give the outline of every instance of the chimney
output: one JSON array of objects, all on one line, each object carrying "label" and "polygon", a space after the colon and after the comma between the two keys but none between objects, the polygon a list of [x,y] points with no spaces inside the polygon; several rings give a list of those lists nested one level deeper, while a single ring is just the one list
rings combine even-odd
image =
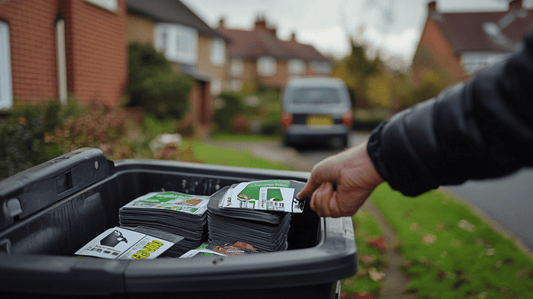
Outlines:
[{"label": "chimney", "polygon": [[224,28],[225,22],[225,18],[223,17],[222,16],[219,20],[219,24],[218,28]]},{"label": "chimney", "polygon": [[266,28],[267,31],[274,36],[276,36],[277,32],[277,28],[276,27],[272,27],[270,28]]},{"label": "chimney", "polygon": [[430,1],[430,3],[429,1],[427,5],[428,7],[428,14],[430,14],[435,11],[437,10],[436,5],[436,1]]},{"label": "chimney", "polygon": [[511,2],[510,0],[509,6],[509,10],[516,9],[521,9],[522,7],[522,0],[512,0]]},{"label": "chimney", "polygon": [[291,39],[289,40],[293,41],[296,41],[296,34],[293,30],[293,32],[291,32]]},{"label": "chimney", "polygon": [[264,15],[258,15],[255,21],[255,29],[260,29],[267,30],[266,23],[266,19]]}]

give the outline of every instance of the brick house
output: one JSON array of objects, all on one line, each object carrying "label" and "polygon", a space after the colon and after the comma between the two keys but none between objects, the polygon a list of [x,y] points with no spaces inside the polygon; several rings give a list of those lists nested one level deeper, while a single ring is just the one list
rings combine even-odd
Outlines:
[{"label": "brick house", "polygon": [[112,107],[118,104],[123,95],[127,78],[126,41],[126,0],[103,1],[99,0],[49,0],[45,1],[35,0],[10,0],[0,2],[0,109],[8,109],[12,107],[14,99],[21,102],[35,102],[52,99],[59,99],[62,103],[66,103],[68,94],[74,95],[82,103],[94,102],[98,104]]},{"label": "brick house", "polygon": [[210,27],[185,5],[181,1],[173,0],[154,0],[150,1],[138,0],[128,0],[127,39],[128,43],[132,42],[149,43],[154,45],[157,50],[163,52],[167,58],[172,62],[174,70],[189,75],[196,80],[190,95],[190,110],[185,120],[192,123],[200,130],[207,131],[211,122],[214,108],[212,97],[217,94],[226,87],[225,66],[227,61],[226,38]]},{"label": "brick house", "polygon": [[428,2],[428,17],[419,43],[413,58],[412,67],[413,79],[419,82],[424,72],[428,70],[434,70],[445,76],[449,85],[463,80],[483,68],[503,60],[519,45],[525,35],[533,30],[533,11],[524,9],[521,0],[514,0],[510,2],[508,11],[480,12],[453,12],[447,13],[438,11],[436,1]]},{"label": "brick house", "polygon": [[254,30],[242,30],[225,28],[225,19],[221,18],[217,31],[229,39],[228,51],[230,59],[227,72],[229,88],[235,90],[246,89],[258,83],[281,90],[292,76],[330,76],[332,68],[332,62],[312,46],[296,42],[296,34],[293,33],[290,40],[284,41],[277,38],[276,33],[276,28],[268,25],[265,16],[259,16],[255,21]]}]

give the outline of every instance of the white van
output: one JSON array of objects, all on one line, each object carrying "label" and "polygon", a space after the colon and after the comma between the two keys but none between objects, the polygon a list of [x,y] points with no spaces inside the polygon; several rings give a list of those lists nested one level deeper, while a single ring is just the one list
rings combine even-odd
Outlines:
[{"label": "white van", "polygon": [[353,116],[351,103],[348,91],[342,80],[334,78],[314,78],[301,78],[291,79],[284,90],[282,105],[283,110],[281,120],[284,131],[283,141],[285,146],[293,146],[301,143],[314,142],[318,141],[324,144],[328,143],[336,147],[346,147],[348,143],[348,136],[353,124]]}]

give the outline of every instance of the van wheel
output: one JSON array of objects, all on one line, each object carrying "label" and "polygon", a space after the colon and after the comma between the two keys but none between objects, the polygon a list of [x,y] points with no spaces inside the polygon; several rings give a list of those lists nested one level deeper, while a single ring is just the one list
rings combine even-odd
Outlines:
[{"label": "van wheel", "polygon": [[282,143],[284,147],[288,147],[292,146],[292,143],[286,135],[284,135],[282,139]]}]

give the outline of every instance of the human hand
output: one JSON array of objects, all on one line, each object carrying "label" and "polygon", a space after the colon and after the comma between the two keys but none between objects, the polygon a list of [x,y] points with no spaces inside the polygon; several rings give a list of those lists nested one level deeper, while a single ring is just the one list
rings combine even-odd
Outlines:
[{"label": "human hand", "polygon": [[[335,217],[350,216],[354,215],[363,204],[373,191],[383,180],[377,172],[367,152],[366,147],[366,142],[335,155],[329,157],[316,164],[311,171],[311,175],[307,183],[302,190],[296,197],[300,200],[305,197],[311,197],[310,206],[320,217]],[[335,182],[336,190],[332,187]]]}]

